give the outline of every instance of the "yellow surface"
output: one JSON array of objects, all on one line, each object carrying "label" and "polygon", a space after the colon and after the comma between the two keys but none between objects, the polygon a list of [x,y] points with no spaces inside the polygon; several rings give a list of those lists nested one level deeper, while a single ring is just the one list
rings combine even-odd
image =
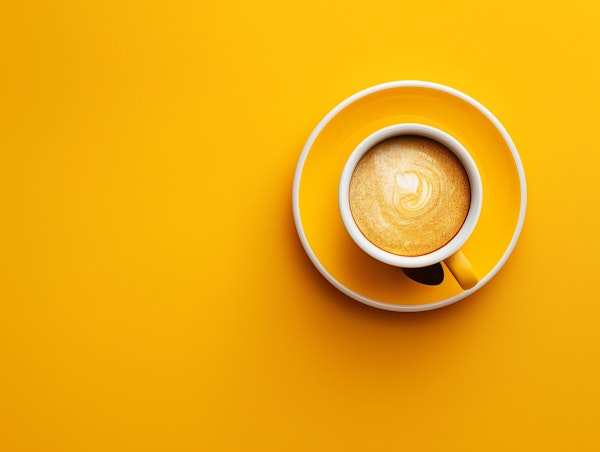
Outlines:
[{"label": "yellow surface", "polygon": [[[420,2],[264,1],[244,2],[8,1],[0,5],[0,450],[8,452],[133,451],[507,451],[600,450],[600,306],[597,292],[600,219],[597,214],[600,139],[598,135],[600,12],[594,2]],[[523,234],[510,260],[493,280],[473,296],[445,309],[418,314],[400,314],[377,310],[345,297],[325,280],[307,259],[294,230],[290,202],[293,172],[303,144],[318,121],[342,99],[368,86],[396,79],[425,79],[455,87],[480,101],[503,122],[518,147],[528,176],[529,206]]]}]

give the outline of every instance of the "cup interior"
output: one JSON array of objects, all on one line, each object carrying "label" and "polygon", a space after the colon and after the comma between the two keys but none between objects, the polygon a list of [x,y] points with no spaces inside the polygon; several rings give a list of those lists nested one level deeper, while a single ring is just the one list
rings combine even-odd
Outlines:
[{"label": "cup interior", "polygon": [[[339,207],[343,222],[348,232],[357,245],[371,256],[387,264],[405,268],[412,268],[425,267],[442,261],[458,251],[473,232],[480,214],[483,194],[480,174],[474,160],[462,144],[449,134],[439,129],[427,125],[412,123],[404,123],[386,127],[375,132],[363,140],[355,149],[349,157],[342,172],[339,185]],[[405,135],[414,135],[429,138],[443,145],[456,156],[464,168],[469,180],[471,194],[468,212],[464,223],[452,239],[440,248],[427,254],[416,256],[404,256],[391,253],[373,244],[362,232],[358,227],[351,212],[349,195],[350,181],[355,170],[362,157],[372,148],[379,143],[387,139]]]}]

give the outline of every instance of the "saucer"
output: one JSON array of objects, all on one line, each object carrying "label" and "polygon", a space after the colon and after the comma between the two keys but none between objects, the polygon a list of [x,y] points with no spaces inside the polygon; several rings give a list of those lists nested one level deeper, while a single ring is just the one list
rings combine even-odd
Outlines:
[{"label": "saucer", "polygon": [[[483,287],[504,265],[517,242],[524,220],[526,204],[526,185],[523,167],[514,143],[501,123],[482,105],[470,97],[454,89],[436,83],[417,81],[396,81],[368,88],[346,99],[327,114],[312,132],[301,153],[295,173],[293,188],[293,212],[298,235],[310,259],[323,276],[343,293],[367,305],[393,311],[418,311],[434,309],[459,301]],[[462,248],[481,278],[474,288],[464,291],[444,266],[444,282],[434,286],[423,285],[408,278],[401,269],[379,262],[362,251],[349,236],[342,221],[338,205],[338,185],[345,162],[355,147],[365,138],[377,130],[390,125],[409,122],[429,125],[445,131],[463,144],[478,165],[483,184],[483,205],[477,226]]]}]

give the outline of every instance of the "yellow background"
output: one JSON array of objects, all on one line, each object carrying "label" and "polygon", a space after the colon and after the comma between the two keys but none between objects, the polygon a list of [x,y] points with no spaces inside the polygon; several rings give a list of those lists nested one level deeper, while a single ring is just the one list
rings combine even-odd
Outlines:
[{"label": "yellow background", "polygon": [[[308,450],[385,451],[600,450],[600,305],[598,301],[599,205],[599,8],[589,1],[420,2],[382,1],[223,2],[5,1],[0,5],[0,448],[3,452],[138,451],[304,451]],[[528,176],[529,204],[522,236],[509,262],[490,283],[470,298],[441,310],[417,314],[398,314],[369,308],[341,294],[316,271],[303,251],[294,228],[291,209],[291,180],[302,146],[319,119],[346,97],[371,85],[398,79],[423,79],[450,85],[483,102],[505,126],[518,147]]]}]

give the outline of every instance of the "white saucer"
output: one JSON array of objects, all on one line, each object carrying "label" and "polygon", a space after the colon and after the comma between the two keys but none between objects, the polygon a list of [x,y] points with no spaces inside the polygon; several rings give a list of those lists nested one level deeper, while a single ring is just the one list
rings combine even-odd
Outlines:
[{"label": "white saucer", "polygon": [[[293,184],[293,211],[299,238],[310,259],[323,276],[342,292],[367,305],[393,311],[420,311],[438,308],[459,301],[483,287],[505,264],[516,244],[524,221],[526,206],[526,185],[523,167],[514,143],[501,123],[482,105],[470,97],[454,89],[434,83],[419,81],[396,81],[368,88],[346,99],[325,116],[310,135],[299,158]],[[464,292],[451,276],[438,286],[426,286],[410,280],[400,269],[378,262],[359,249],[349,237],[344,227],[338,210],[337,193],[339,178],[346,159],[357,144],[377,129],[401,122],[416,122],[440,128],[456,138],[467,148],[479,167],[484,185],[483,209],[477,227],[463,248],[482,277],[474,288]]]}]

